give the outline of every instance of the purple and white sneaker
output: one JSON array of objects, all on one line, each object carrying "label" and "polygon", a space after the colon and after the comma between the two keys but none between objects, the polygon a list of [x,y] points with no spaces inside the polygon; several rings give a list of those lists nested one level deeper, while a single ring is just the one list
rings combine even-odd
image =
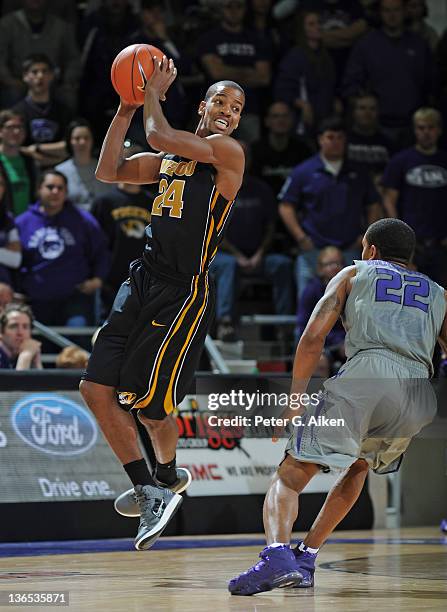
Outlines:
[{"label": "purple and white sneaker", "polygon": [[295,585],[295,588],[310,588],[314,586],[314,582],[315,562],[317,557],[317,553],[311,553],[307,551],[303,551],[299,550],[299,546],[303,543],[299,542],[296,548],[292,549],[296,562],[296,569],[302,574],[303,578],[301,582],[297,585]]},{"label": "purple and white sneaker", "polygon": [[263,549],[259,555],[261,559],[258,563],[229,582],[228,589],[232,595],[241,595],[246,596],[271,590],[275,588],[290,587],[298,586],[302,578],[302,574],[298,571],[295,556],[289,546],[283,545],[273,547],[269,546]]},{"label": "purple and white sneaker", "polygon": [[441,522],[440,527],[440,529],[442,532],[447,534],[447,519],[443,519]]}]

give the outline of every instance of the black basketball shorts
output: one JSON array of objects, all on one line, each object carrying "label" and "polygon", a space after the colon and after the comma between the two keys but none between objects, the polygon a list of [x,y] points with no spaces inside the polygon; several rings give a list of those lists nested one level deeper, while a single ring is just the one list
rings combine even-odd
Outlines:
[{"label": "black basketball shorts", "polygon": [[181,402],[190,388],[214,311],[214,288],[209,286],[208,274],[192,277],[186,282],[147,268],[140,259],[131,264],[129,279],[123,283],[117,294],[110,315],[99,333],[83,379],[116,388],[118,402],[125,409],[142,409],[148,418],[163,419]]}]

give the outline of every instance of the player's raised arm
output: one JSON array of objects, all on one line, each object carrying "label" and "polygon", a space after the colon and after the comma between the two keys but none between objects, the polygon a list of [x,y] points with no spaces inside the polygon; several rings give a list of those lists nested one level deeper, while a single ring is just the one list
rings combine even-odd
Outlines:
[{"label": "player's raised arm", "polygon": [[[240,174],[244,166],[244,154],[241,146],[233,139],[228,136],[238,125],[244,102],[243,93],[238,97],[228,95],[224,92],[216,94],[209,105],[213,109],[207,108],[207,101],[202,101],[199,107],[199,113],[201,120],[196,134],[172,128],[164,116],[159,100],[163,98],[163,93],[176,77],[176,70],[172,61],[164,58],[162,62],[155,62],[154,71],[146,86],[144,112],[144,124],[147,141],[155,150],[164,151],[201,162],[221,166]],[[213,125],[204,125],[213,121]],[[206,116],[206,122],[202,121]]]},{"label": "player's raised arm", "polygon": [[154,153],[140,153],[127,159],[122,156],[123,143],[131,121],[137,107],[126,103],[121,100],[120,105],[110,125],[104,140],[101,150],[95,175],[102,182],[112,183],[123,182],[137,184],[148,184],[158,181],[158,175],[162,156]]}]

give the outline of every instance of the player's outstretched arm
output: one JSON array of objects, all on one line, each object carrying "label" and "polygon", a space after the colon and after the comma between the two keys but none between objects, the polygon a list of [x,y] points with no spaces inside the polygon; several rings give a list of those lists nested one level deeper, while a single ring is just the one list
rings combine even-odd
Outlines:
[{"label": "player's outstretched arm", "polygon": [[157,182],[161,161],[162,155],[151,153],[140,153],[128,158],[123,158],[123,143],[131,121],[137,107],[131,106],[122,101],[109,127],[102,146],[95,175],[101,182],[114,183],[123,182],[137,184],[147,184]]},{"label": "player's outstretched arm", "polygon": [[154,71],[146,86],[144,110],[144,124],[147,141],[154,150],[167,152],[200,162],[212,164],[218,168],[221,167],[234,172],[239,175],[243,172],[245,159],[242,147],[231,137],[220,134],[211,135],[204,138],[189,132],[172,128],[164,116],[159,100],[163,98],[163,94],[176,77],[176,70],[172,60],[167,61],[165,57],[162,62],[154,61]]},{"label": "player's outstretched arm", "polygon": [[355,275],[355,266],[348,266],[341,271],[328,283],[325,293],[316,305],[298,344],[295,356],[293,370],[293,392],[304,392],[308,382],[318,364],[324,345],[326,337],[333,327],[342,313],[351,288],[351,280]]}]

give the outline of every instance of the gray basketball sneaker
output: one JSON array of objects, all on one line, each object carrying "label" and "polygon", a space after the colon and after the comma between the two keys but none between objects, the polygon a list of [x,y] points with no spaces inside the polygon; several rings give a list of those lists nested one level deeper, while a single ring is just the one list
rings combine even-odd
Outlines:
[{"label": "gray basketball sneaker", "polygon": [[[123,516],[132,517],[140,516],[140,510],[135,497],[134,489],[131,488],[118,496],[114,502],[114,507],[117,512]],[[181,493],[189,486],[192,480],[191,473],[185,468],[176,468],[177,480],[172,485],[168,486],[158,481],[157,485],[163,488],[167,488],[174,493]]]},{"label": "gray basketball sneaker", "polygon": [[146,486],[137,485],[134,489],[136,499],[140,512],[140,522],[138,532],[134,542],[136,550],[145,550],[151,547],[166,527],[168,523],[178,509],[184,499],[179,494],[171,492],[169,489],[144,485]]}]

